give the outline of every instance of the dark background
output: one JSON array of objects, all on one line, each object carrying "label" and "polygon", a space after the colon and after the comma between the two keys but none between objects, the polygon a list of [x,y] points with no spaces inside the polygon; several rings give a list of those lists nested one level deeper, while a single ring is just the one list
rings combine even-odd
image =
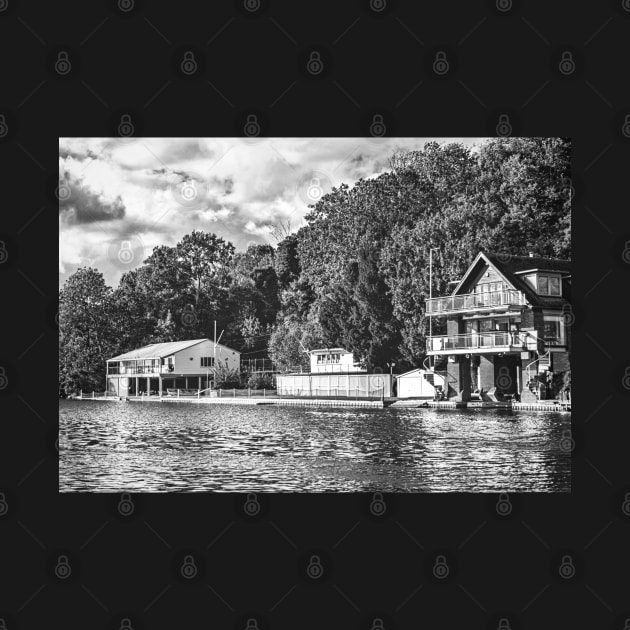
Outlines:
[{"label": "dark background", "polygon": [[[630,616],[628,593],[630,558],[630,502],[628,439],[630,355],[626,298],[630,276],[630,232],[628,207],[629,117],[630,2],[502,1],[419,2],[386,0],[369,2],[247,1],[202,3],[182,0],[160,6],[141,0],[46,3],[0,0],[0,158],[2,177],[0,273],[3,324],[0,359],[0,615],[7,628],[273,628],[620,628]],[[368,495],[260,495],[258,514],[245,512],[246,495],[132,496],[132,510],[119,510],[120,496],[59,495],[57,439],[57,198],[57,136],[117,136],[122,114],[130,116],[136,136],[239,136],[249,113],[256,113],[263,136],[367,136],[374,114],[381,114],[389,136],[497,136],[500,116],[507,115],[514,135],[565,136],[573,138],[574,235],[573,490],[571,495],[513,495],[507,516],[496,510],[498,495],[385,495],[385,512],[375,517]],[[443,580],[432,574],[437,555],[443,555],[450,570]],[[323,575],[311,581],[306,570],[312,556],[319,556]],[[197,65],[192,76],[180,71],[185,52],[192,51]],[[197,574],[187,580],[180,571],[185,556],[192,555]],[[62,76],[54,69],[61,51],[68,52],[69,72]],[[61,554],[67,556],[70,575],[61,579],[55,572]],[[444,53],[449,67],[443,75],[433,72],[437,53]],[[319,51],[320,74],[308,74],[311,52]],[[557,570],[566,554],[574,568],[564,579]]]}]

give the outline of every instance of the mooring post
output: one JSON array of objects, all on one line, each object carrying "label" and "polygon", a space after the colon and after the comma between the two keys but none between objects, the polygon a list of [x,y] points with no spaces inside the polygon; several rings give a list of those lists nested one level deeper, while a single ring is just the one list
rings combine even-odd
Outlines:
[{"label": "mooring post", "polygon": [[177,396],[179,399],[180,395],[180,389],[178,389],[177,392]]},{"label": "mooring post", "polygon": [[92,395],[92,399],[96,398],[95,397],[95,393],[93,390]]}]

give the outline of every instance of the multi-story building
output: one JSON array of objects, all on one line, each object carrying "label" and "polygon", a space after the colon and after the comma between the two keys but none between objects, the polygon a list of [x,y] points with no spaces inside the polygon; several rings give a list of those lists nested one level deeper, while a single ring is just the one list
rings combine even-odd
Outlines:
[{"label": "multi-story building", "polygon": [[136,395],[153,393],[161,395],[166,389],[194,389],[201,390],[213,386],[215,367],[222,366],[232,370],[238,370],[240,366],[240,352],[206,339],[182,341],[152,344],[117,356],[107,360],[107,392],[119,396]]},{"label": "multi-story building", "polygon": [[446,319],[446,333],[427,337],[427,355],[435,357],[447,356],[448,396],[469,400],[474,392],[478,392],[483,400],[496,400],[517,394],[524,403],[537,400],[527,384],[544,371],[563,372],[570,369],[569,359],[571,347],[570,324],[572,320],[570,297],[571,276],[570,261],[529,256],[494,255],[480,252],[449,296],[429,299],[426,303],[426,313],[429,317]]}]

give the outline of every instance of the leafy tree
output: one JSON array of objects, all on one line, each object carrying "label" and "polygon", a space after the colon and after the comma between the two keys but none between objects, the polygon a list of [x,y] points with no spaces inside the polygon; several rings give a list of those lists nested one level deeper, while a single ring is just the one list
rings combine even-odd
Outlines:
[{"label": "leafy tree", "polygon": [[105,358],[113,353],[115,336],[111,325],[112,301],[112,289],[106,285],[102,274],[95,269],[83,267],[69,277],[60,292],[59,321],[59,335],[60,387],[68,393],[77,393],[82,389],[86,391],[103,391],[105,387],[106,367]]},{"label": "leafy tree", "polygon": [[285,289],[294,281],[299,277],[300,269],[298,254],[298,237],[294,234],[290,234],[278,243],[275,258],[275,270],[277,275],[280,288]]}]

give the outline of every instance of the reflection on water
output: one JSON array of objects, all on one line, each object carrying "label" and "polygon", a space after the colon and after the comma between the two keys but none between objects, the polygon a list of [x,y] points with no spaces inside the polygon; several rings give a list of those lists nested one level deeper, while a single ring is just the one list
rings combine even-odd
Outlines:
[{"label": "reflection on water", "polygon": [[201,491],[259,492],[263,491],[504,492],[570,492],[570,454],[560,448],[562,433],[570,428],[570,415],[553,413],[514,413],[500,410],[344,409],[261,406],[234,406],[152,403],[110,403],[60,400],[60,491],[122,492]]}]

